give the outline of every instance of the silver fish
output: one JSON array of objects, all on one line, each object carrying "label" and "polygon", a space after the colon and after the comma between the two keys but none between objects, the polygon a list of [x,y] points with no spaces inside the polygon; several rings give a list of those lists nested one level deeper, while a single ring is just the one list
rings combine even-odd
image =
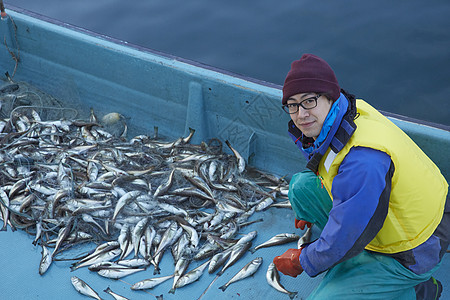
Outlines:
[{"label": "silver fish", "polygon": [[158,203],[158,206],[167,211],[175,215],[186,216],[184,217],[188,216],[188,214],[185,210],[166,203]]},{"label": "silver fish", "polygon": [[160,252],[164,250],[175,242],[178,237],[181,236],[182,232],[183,232],[182,228],[179,228],[176,222],[173,222],[170,226],[165,232],[158,247],[156,252],[155,252],[154,256],[157,256]]},{"label": "silver fish", "polygon": [[172,170],[169,175],[167,180],[160,185],[156,190],[153,196],[156,198],[157,197],[166,193],[170,188],[172,186],[175,169],[172,169]]},{"label": "silver fish", "polygon": [[217,243],[205,242],[193,258],[195,260],[202,260],[209,257],[213,256],[217,251],[221,249],[219,245]]},{"label": "silver fish", "polygon": [[121,250],[120,248],[116,248],[106,252],[98,254],[90,259],[76,264],[71,267],[72,272],[73,271],[79,268],[92,265],[98,263],[106,261],[110,261],[112,260],[121,254]]},{"label": "silver fish", "polygon": [[136,225],[132,233],[132,243],[134,247],[134,253],[136,258],[138,256],[139,248],[140,243],[142,235],[145,233],[145,229],[148,223],[148,219],[146,218],[142,218]]},{"label": "silver fish", "polygon": [[192,184],[209,195],[212,199],[214,197],[211,189],[205,181],[200,177],[195,175],[191,176],[188,175],[184,173],[182,173],[185,178]]},{"label": "silver fish", "polygon": [[136,290],[151,289],[156,286],[174,277],[174,275],[170,275],[168,276],[158,277],[154,278],[146,279],[138,282],[132,285],[131,288],[132,290]]},{"label": "silver fish", "polygon": [[174,261],[178,261],[183,255],[188,255],[192,256],[193,252],[194,252],[198,249],[192,247],[190,244],[189,238],[187,233],[183,233],[180,237],[176,243],[171,247],[171,251]]},{"label": "silver fish", "polygon": [[91,265],[87,268],[91,271],[93,271],[97,272],[102,269],[121,269],[140,268],[144,267],[144,268],[151,264],[150,263],[150,262],[145,259],[138,258],[134,258],[136,259],[122,260],[112,262],[110,261],[105,261]]},{"label": "silver fish", "polygon": [[210,262],[208,269],[209,274],[213,273],[225,263],[231,254],[232,247],[231,247],[227,249],[214,255],[211,259]]},{"label": "silver fish", "polygon": [[283,285],[280,282],[280,277],[274,263],[270,263],[270,264],[266,273],[266,279],[269,285],[276,289],[276,290],[289,295],[290,299],[294,299],[298,292],[291,292],[285,289]]},{"label": "silver fish", "polygon": [[223,267],[218,273],[217,275],[220,276],[224,273],[225,270],[231,266],[245,254],[248,249],[250,249],[252,243],[250,240],[249,242],[239,243],[241,244],[236,244],[231,251],[230,257],[227,262]]},{"label": "silver fish", "polygon": [[59,231],[58,238],[56,245],[52,253],[52,257],[54,257],[57,252],[62,244],[70,234],[70,231],[71,233],[74,222],[74,217],[70,218],[66,226]]},{"label": "silver fish", "polygon": [[251,241],[256,237],[257,233],[257,231],[252,231],[246,234],[241,238],[237,241],[236,246],[240,244],[243,244]]},{"label": "silver fish", "polygon": [[256,205],[256,211],[262,211],[266,209],[271,206],[274,202],[273,198],[269,197],[267,197]]},{"label": "silver fish", "polygon": [[120,268],[116,269],[102,269],[97,272],[101,276],[113,279],[118,279],[144,270],[146,269],[140,268],[128,268],[126,269]]},{"label": "silver fish", "polygon": [[132,240],[132,236],[130,228],[128,224],[124,224],[121,229],[118,239],[118,242],[122,251],[121,255],[119,259],[122,259],[128,256],[133,250]]},{"label": "silver fish", "polygon": [[225,141],[225,142],[230,149],[232,151],[236,158],[238,163],[238,169],[239,173],[243,173],[245,169],[246,165],[245,159],[241,156],[237,150],[233,148],[228,140]]},{"label": "silver fish", "polygon": [[174,274],[174,278],[172,287],[169,291],[169,293],[175,293],[176,285],[179,278],[183,275],[187,268],[191,260],[183,257],[181,257],[177,262],[175,267]]},{"label": "silver fish", "polygon": [[150,265],[149,261],[147,259],[137,258],[132,258],[134,259],[120,260],[116,262],[119,265],[126,266],[131,268],[135,268],[146,267]]},{"label": "silver fish", "polygon": [[152,227],[154,226],[149,225],[148,227],[147,225],[143,238],[143,240],[141,240],[142,249],[140,252],[143,257],[148,260],[152,260],[152,255],[151,253],[153,241],[156,235],[156,230]]},{"label": "silver fish", "polygon": [[39,274],[42,275],[47,271],[50,266],[52,262],[52,256],[50,251],[43,245],[42,246],[42,256],[39,267]]},{"label": "silver fish", "polygon": [[271,207],[286,208],[292,208],[292,207],[289,200],[287,200],[280,202],[276,202],[272,204],[271,203]]},{"label": "silver fish", "polygon": [[7,207],[9,206],[10,202],[9,198],[7,194],[1,186],[0,188],[0,199],[1,197],[0,205],[3,223],[3,227],[0,230],[0,231],[4,231],[7,229],[7,225],[9,221],[10,212],[8,208]]},{"label": "silver fish", "polygon": [[203,273],[210,261],[206,261],[206,262],[197,267],[184,275],[180,277],[176,283],[175,288],[177,289],[184,286],[189,284],[199,279]]},{"label": "silver fish", "polygon": [[96,291],[92,289],[89,285],[79,278],[75,276],[72,276],[71,279],[72,284],[77,291],[81,294],[100,300],[102,300],[101,298]]},{"label": "silver fish", "polygon": [[119,295],[118,294],[113,292],[108,286],[104,291],[105,292],[109,294],[116,300],[128,300],[130,299],[123,296]]},{"label": "silver fish", "polygon": [[274,236],[265,242],[257,246],[252,250],[249,250],[253,253],[257,250],[261,248],[269,247],[277,245],[279,245],[291,242],[296,241],[300,238],[297,234],[283,233]]},{"label": "silver fish", "polygon": [[121,265],[115,262],[108,261],[104,261],[102,262],[96,263],[88,266],[88,268],[90,271],[97,272],[103,269],[127,269],[130,267],[122,265]]},{"label": "silver fish", "polygon": [[313,224],[310,228],[308,227],[303,235],[298,241],[297,245],[299,250],[304,244],[309,243],[312,235],[312,230]]},{"label": "silver fish", "polygon": [[254,274],[259,268],[263,261],[263,257],[257,257],[248,263],[235,275],[225,284],[222,286],[218,288],[222,290],[223,291],[225,291],[228,286],[233,283],[237,281],[241,280]]},{"label": "silver fish", "polygon": [[190,239],[190,242],[193,247],[197,247],[199,243],[200,240],[197,232],[194,228],[188,225],[184,224],[180,222],[179,224],[185,231],[188,235]]},{"label": "silver fish", "polygon": [[112,218],[112,222],[115,222],[116,219],[121,210],[123,209],[125,205],[136,198],[140,193],[139,191],[131,191],[129,192],[128,192],[120,198],[117,202],[114,213]]}]

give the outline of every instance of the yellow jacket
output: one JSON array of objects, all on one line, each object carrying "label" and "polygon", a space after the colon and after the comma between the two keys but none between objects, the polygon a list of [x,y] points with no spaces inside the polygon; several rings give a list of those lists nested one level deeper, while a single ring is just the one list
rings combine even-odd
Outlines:
[{"label": "yellow jacket", "polygon": [[355,121],[357,128],[344,147],[336,154],[329,148],[320,161],[318,171],[328,192],[332,198],[331,190],[333,179],[337,174],[341,163],[351,148],[359,146],[373,148],[387,153],[391,158],[395,167],[392,183],[388,213],[383,226],[374,239],[367,245],[365,249],[383,253],[396,253],[414,248],[426,241],[434,232],[442,218],[448,188],[448,184],[436,166],[407,135],[379,112],[362,100],[357,100],[356,106],[359,116]]}]

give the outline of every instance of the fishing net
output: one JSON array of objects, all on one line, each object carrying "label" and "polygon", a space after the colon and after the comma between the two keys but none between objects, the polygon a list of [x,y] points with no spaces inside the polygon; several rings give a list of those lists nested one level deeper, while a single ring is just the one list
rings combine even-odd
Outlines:
[{"label": "fishing net", "polygon": [[61,101],[25,82],[20,82],[16,83],[10,82],[3,82],[3,84],[0,83],[0,118],[4,119],[6,118],[13,119],[20,115],[32,119],[31,112],[34,110],[40,117],[43,121],[66,119],[74,119],[78,117],[78,112],[76,109],[65,107]]}]

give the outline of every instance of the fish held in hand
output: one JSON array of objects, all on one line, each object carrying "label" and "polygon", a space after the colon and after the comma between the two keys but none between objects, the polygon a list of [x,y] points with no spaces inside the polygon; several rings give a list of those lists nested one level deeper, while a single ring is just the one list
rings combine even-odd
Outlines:
[{"label": "fish held in hand", "polygon": [[249,251],[253,253],[257,250],[261,248],[269,247],[284,244],[295,241],[297,241],[300,237],[296,234],[282,233],[274,236],[267,241],[255,247],[255,248]]},{"label": "fish held in hand", "polygon": [[269,285],[276,289],[276,290],[289,295],[290,299],[294,299],[298,292],[293,292],[286,290],[284,286],[280,283],[280,277],[277,269],[276,268],[274,263],[272,262],[269,266],[267,271],[266,274],[266,279]]}]

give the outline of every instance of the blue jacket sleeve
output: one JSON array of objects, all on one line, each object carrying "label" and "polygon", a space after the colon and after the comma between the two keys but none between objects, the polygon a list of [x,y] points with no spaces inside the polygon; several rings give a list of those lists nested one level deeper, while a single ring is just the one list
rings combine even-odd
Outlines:
[{"label": "blue jacket sleeve", "polygon": [[350,150],[339,167],[338,173],[333,180],[332,186],[333,206],[329,214],[328,221],[318,239],[304,248],[300,256],[300,262],[307,275],[315,276],[329,269],[337,264],[361,253],[367,244],[374,238],[381,228],[387,215],[392,177],[395,168],[388,154],[374,149],[362,147],[355,147]]}]

